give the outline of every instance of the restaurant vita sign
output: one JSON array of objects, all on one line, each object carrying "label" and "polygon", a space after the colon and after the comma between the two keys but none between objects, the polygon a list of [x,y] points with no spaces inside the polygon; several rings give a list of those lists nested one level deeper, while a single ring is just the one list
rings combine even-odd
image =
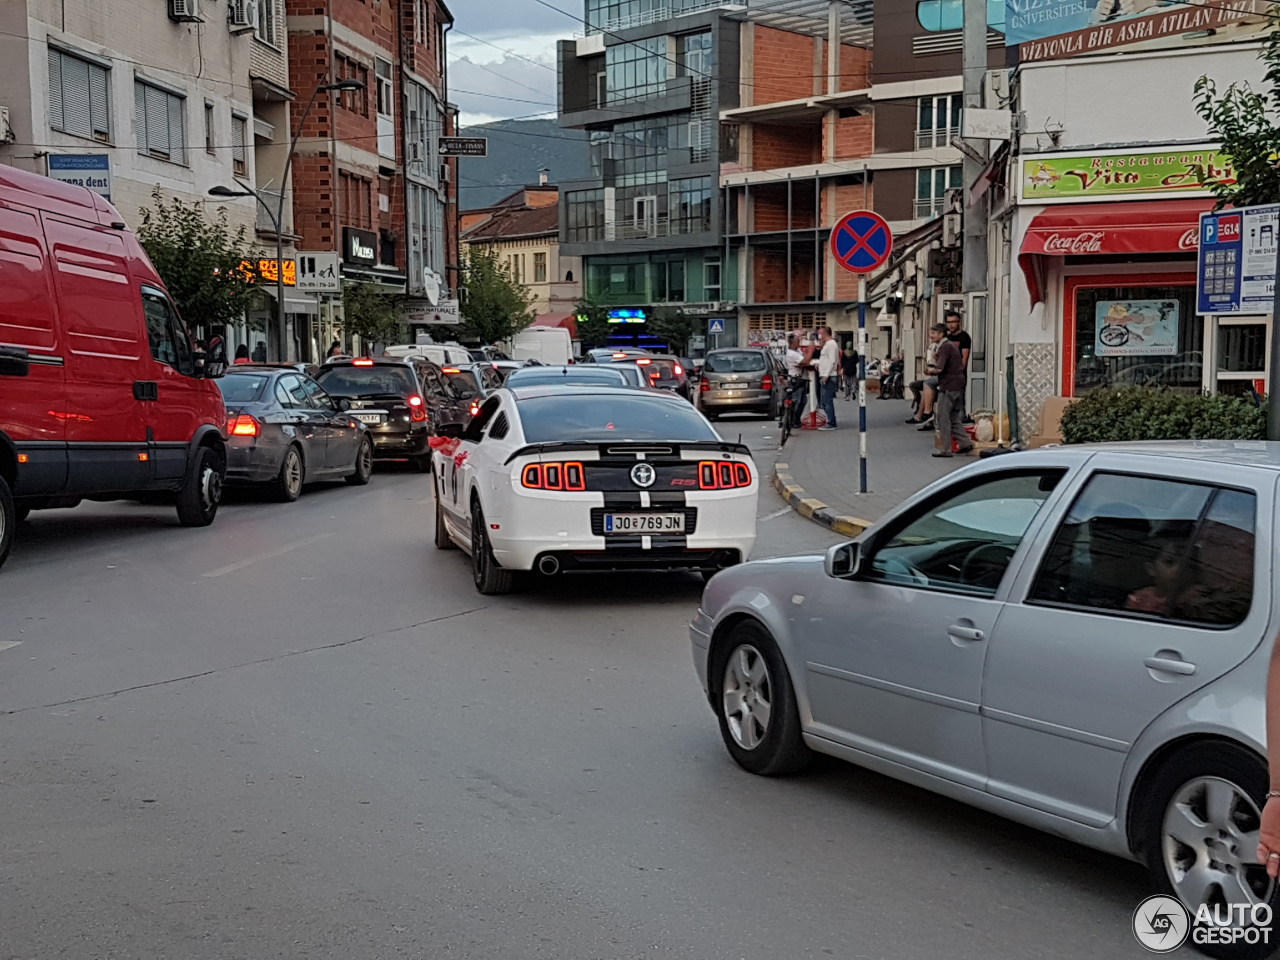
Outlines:
[{"label": "restaurant vita sign", "polygon": [[1018,193],[1019,203],[1037,204],[1209,196],[1201,172],[1223,182],[1233,183],[1232,159],[1213,146],[1175,148],[1157,152],[1140,152],[1109,150],[1083,154],[1050,154],[1021,157]]}]

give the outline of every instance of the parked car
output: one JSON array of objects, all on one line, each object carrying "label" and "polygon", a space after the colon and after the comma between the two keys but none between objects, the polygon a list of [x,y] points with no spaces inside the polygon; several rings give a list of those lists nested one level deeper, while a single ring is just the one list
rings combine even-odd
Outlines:
[{"label": "parked car", "polygon": [[226,466],[223,399],[213,381],[226,369],[225,349],[216,338],[207,355],[195,351],[187,328],[137,239],[111,204],[88,190],[0,164],[0,436],[0,564],[8,554],[17,522],[35,508],[74,506],[84,498],[99,500],[141,498],[174,502],[182,525],[208,525],[217,513]]},{"label": "parked car", "polygon": [[481,594],[505,593],[513,587],[515,572],[537,570],[546,576],[572,570],[699,570],[709,574],[746,558],[755,542],[759,474],[745,446],[720,440],[705,419],[684,402],[663,392],[576,386],[520,386],[496,392],[465,429],[447,428],[458,442],[436,449],[436,546],[445,550],[457,544],[471,554],[474,583]]},{"label": "parked car", "polygon": [[348,401],[332,399],[315,380],[295,371],[292,363],[274,366],[258,364],[233,367],[218,383],[227,408],[228,483],[269,484],[276,499],[287,502],[296,501],[305,483],[329,479],[345,479],[350,485],[367,485],[373,470],[373,441],[366,426],[347,412]]},{"label": "parked car", "polygon": [[[813,751],[830,754],[1100,850],[1145,863],[1157,890],[1179,897],[1194,915],[1201,904],[1280,904],[1280,889],[1256,858],[1260,813],[1269,791],[1265,692],[1280,601],[1274,567],[1280,443],[1191,441],[1059,447],[1018,453],[973,464],[922,490],[856,539],[819,555],[752,563],[720,573],[708,585],[690,631],[695,663],[730,756],[754,774],[798,771]],[[1275,933],[1262,951],[1239,941],[1236,956],[1271,954]]]},{"label": "parked car", "polygon": [[429,360],[416,357],[408,360],[360,358],[323,365],[317,378],[318,383],[334,398],[347,401],[350,414],[368,427],[374,443],[374,458],[408,460],[424,472],[429,471],[431,462],[429,441],[441,423],[465,423],[470,417],[468,405],[447,383],[440,368]]},{"label": "parked car", "polygon": [[785,369],[768,348],[725,348],[708,351],[699,384],[699,405],[709,419],[717,419],[721,414],[738,412],[761,413],[772,418],[779,416],[786,389]]}]

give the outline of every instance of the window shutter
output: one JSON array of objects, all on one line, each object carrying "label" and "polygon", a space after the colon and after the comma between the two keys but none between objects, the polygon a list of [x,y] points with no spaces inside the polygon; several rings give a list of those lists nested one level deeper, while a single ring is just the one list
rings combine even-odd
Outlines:
[{"label": "window shutter", "polygon": [[170,150],[170,159],[179,162],[185,162],[185,148],[183,122],[183,113],[185,101],[181,98],[168,94],[163,94],[167,103],[168,135]]},{"label": "window shutter", "polygon": [[60,130],[64,124],[64,118],[61,71],[61,54],[50,47],[48,54],[50,127]]},{"label": "window shutter", "polygon": [[104,68],[94,65],[89,65],[89,85],[91,120],[91,134],[99,139],[109,139],[110,133],[109,100],[108,86],[109,74]]},{"label": "window shutter", "polygon": [[135,135],[138,151],[142,153],[148,153],[149,143],[147,133],[147,115],[145,98],[146,86],[135,81],[135,110],[134,117]]},{"label": "window shutter", "polygon": [[89,63],[70,57],[62,57],[62,67],[64,131],[87,137],[91,136],[91,111],[89,85]]},{"label": "window shutter", "polygon": [[232,130],[232,151],[233,159],[244,162],[246,158],[245,149],[245,120],[233,117]]},{"label": "window shutter", "polygon": [[169,145],[165,94],[157,88],[144,85],[146,143],[147,151],[169,156]]}]

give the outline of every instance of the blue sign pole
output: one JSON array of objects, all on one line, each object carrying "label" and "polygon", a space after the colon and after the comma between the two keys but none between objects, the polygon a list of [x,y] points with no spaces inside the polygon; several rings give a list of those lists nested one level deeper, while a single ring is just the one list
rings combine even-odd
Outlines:
[{"label": "blue sign pole", "polygon": [[867,420],[866,397],[866,352],[867,344],[866,321],[866,279],[860,276],[858,283],[858,355],[859,435],[859,493],[868,493],[867,468]]}]

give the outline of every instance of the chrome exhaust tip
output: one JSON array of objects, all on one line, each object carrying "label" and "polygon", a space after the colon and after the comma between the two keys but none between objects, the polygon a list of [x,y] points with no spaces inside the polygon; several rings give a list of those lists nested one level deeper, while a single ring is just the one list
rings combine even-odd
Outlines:
[{"label": "chrome exhaust tip", "polygon": [[560,566],[558,558],[553,555],[545,555],[538,562],[538,568],[541,573],[547,576],[553,576],[559,572]]}]

